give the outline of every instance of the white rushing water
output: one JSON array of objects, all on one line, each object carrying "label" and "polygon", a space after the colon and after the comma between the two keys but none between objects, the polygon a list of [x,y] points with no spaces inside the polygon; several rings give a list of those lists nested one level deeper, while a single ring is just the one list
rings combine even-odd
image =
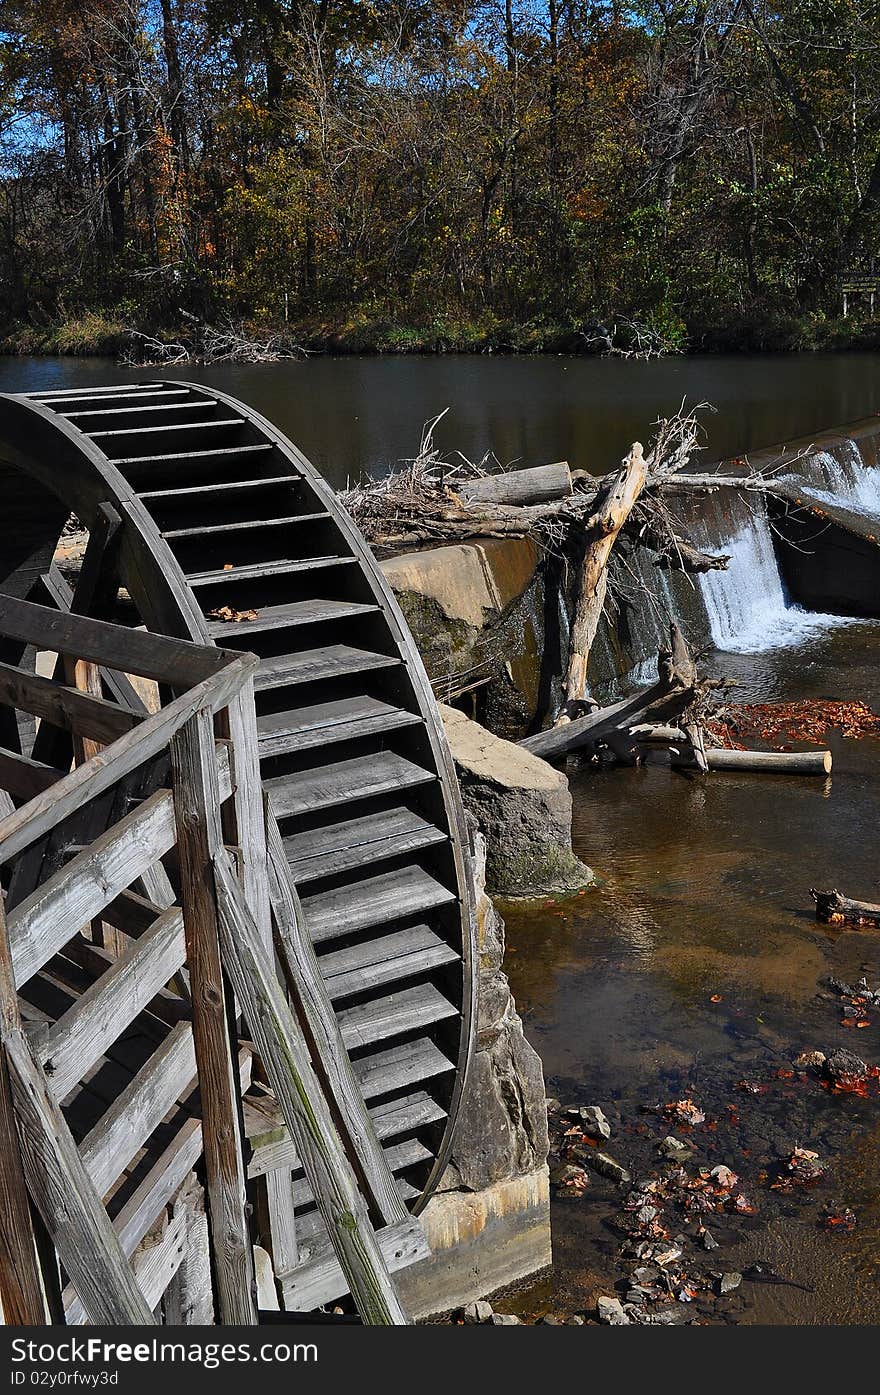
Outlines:
[{"label": "white rushing water", "polygon": [[855,440],[844,440],[832,452],[823,450],[811,453],[803,462],[803,472],[787,477],[812,498],[860,514],[880,519],[880,469],[865,464]]},{"label": "white rushing water", "polygon": [[791,603],[786,594],[778,568],[768,521],[764,513],[752,517],[719,549],[731,555],[727,570],[706,572],[700,576],[700,586],[708,618],[712,642],[717,649],[741,653],[752,653],[799,644],[834,627],[852,623],[845,617],[807,611]]}]

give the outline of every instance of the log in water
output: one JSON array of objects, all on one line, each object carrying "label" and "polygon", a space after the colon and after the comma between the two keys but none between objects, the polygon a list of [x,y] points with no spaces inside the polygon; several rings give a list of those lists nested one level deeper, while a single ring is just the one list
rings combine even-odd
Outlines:
[{"label": "log in water", "polygon": [[[731,770],[808,775],[828,775],[832,768],[832,754],[830,750],[802,752],[768,752],[744,750],[707,749],[705,754],[709,770]],[[672,751],[670,755],[672,765],[684,767],[697,765],[691,750]]]}]

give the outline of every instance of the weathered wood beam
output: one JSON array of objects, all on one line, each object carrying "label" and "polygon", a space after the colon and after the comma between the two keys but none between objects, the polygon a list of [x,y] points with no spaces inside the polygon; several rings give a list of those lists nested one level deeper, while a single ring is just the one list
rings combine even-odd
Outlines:
[{"label": "weathered wood beam", "polygon": [[230,655],[227,651],[86,617],[78,614],[61,612],[7,595],[0,595],[0,633],[23,643],[155,680],[176,688],[190,688],[206,679],[230,662]]},{"label": "weathered wood beam", "polygon": [[107,1214],[83,1164],[66,1123],[33,1056],[24,1031],[10,1031],[5,1040],[22,1158],[28,1187],[62,1261],[91,1320],[100,1325],[152,1325],[153,1316],[142,1295]]},{"label": "weathered wood beam", "polygon": [[215,865],[223,846],[216,752],[211,711],[201,710],[176,732],[171,745],[174,799],[196,1055],[201,1097],[209,1216],[220,1319],[226,1325],[257,1323],[256,1291],[239,1120],[236,1077],[220,951]]},{"label": "weathered wood beam", "polygon": [[573,484],[568,462],[562,461],[535,467],[505,471],[453,485],[457,493],[469,501],[473,501],[514,505],[532,505],[566,498],[572,494]]},{"label": "weathered wood beam", "polygon": [[41,1325],[47,1320],[23,1166],[17,1133],[11,1085],[4,1042],[8,1033],[22,1030],[2,901],[0,897],[0,1158],[0,1301],[3,1323],[13,1326]]},{"label": "weathered wood beam", "polygon": [[353,1297],[364,1322],[375,1325],[406,1324],[408,1320],[391,1279],[350,1164],[342,1148],[327,1101],[313,1072],[306,1041],[276,978],[274,968],[243,896],[227,853],[221,848],[215,853],[214,862],[225,966],[255,1041],[263,1065],[285,1118]]},{"label": "weathered wood beam", "polygon": [[160,916],[138,941],[131,943],[104,974],[86,990],[38,1042],[38,1055],[48,1074],[57,1097],[62,1100],[120,1036],[141,1010],[145,1008],[179,969],[185,958],[185,941],[182,911],[174,906]]},{"label": "weathered wood beam", "polygon": [[63,778],[66,773],[42,762],[0,747],[0,786],[16,798],[29,801],[56,785],[59,780]]},{"label": "weathered wood beam", "polygon": [[0,663],[0,701],[81,736],[104,742],[114,741],[139,724],[145,715],[143,710],[138,711],[109,702],[99,696],[92,696],[44,677],[27,673],[10,665]]},{"label": "weathered wood beam", "polygon": [[43,836],[87,800],[91,800],[118,783],[120,779],[165,749],[174,733],[204,706],[215,710],[226,705],[257,667],[259,660],[253,655],[244,653],[219,671],[144,720],[139,726],[65,776],[44,793],[0,822],[0,862],[6,862]]},{"label": "weathered wood beam", "polygon": [[579,539],[579,584],[569,643],[569,660],[565,683],[565,701],[574,702],[583,699],[586,689],[588,659],[602,613],[607,589],[607,563],[617,537],[647,480],[648,466],[640,443],[635,442],[610,486],[602,490],[596,500],[593,515],[585,523]]}]

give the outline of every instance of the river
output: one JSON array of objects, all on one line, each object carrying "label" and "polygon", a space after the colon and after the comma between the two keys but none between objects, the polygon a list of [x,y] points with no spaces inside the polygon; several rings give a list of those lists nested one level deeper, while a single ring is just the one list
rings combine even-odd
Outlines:
[{"label": "river", "polygon": [[[705,1319],[755,1323],[876,1323],[880,1317],[880,1115],[876,1098],[833,1097],[809,1080],[791,1077],[791,1063],[802,1050],[854,1045],[871,1062],[880,1056],[875,1013],[869,1031],[847,1031],[823,987],[828,974],[880,983],[880,937],[875,931],[827,931],[813,921],[810,885],[838,885],[851,895],[877,900],[876,821],[880,742],[830,737],[836,764],[828,781],[718,773],[706,779],[656,768],[572,774],[575,851],[602,875],[600,887],[578,899],[506,906],[509,975],[530,1036],[543,1058],[549,1090],[567,1103],[602,1104],[615,1126],[609,1149],[644,1166],[645,1109],[686,1095],[724,1126],[693,1138],[699,1163],[729,1165],[745,1179],[758,1205],[752,1224],[725,1237],[711,1266],[726,1271],[767,1260],[798,1287],[745,1283]],[[449,406],[437,438],[445,448],[531,464],[558,458],[601,473],[662,413],[707,400],[718,410],[707,418],[707,457],[740,453],[880,411],[880,354],[693,358],[648,363],[572,358],[321,358],[256,367],[174,370],[162,376],[194,377],[242,397],[284,428],[337,486],[365,472],[382,472],[415,449],[423,421]],[[707,663],[739,682],[738,699],[860,698],[880,710],[880,626],[804,616],[790,607],[775,576],[771,546],[748,525],[731,533],[732,570],[710,575],[693,626],[715,648]],[[620,1278],[619,1237],[609,1228],[610,1184],[599,1183],[584,1199],[553,1202],[555,1273],[510,1303],[529,1315],[585,1311]],[[98,360],[0,359],[0,390],[19,391],[156,377]],[[829,1165],[828,1181],[803,1196],[774,1194],[767,1180],[781,1155],[797,1144],[814,1148]],[[833,1200],[852,1207],[859,1220],[853,1233],[831,1234],[820,1227],[822,1205]],[[630,662],[657,651],[652,632]],[[758,1094],[741,1092],[743,1078],[759,1083]]]},{"label": "river", "polygon": [[110,360],[65,358],[0,358],[0,391],[26,391],[167,377],[195,379],[240,397],[275,421],[337,487],[366,473],[380,473],[417,450],[423,423],[449,408],[435,436],[440,447],[477,459],[491,449],[502,463],[536,464],[561,459],[600,475],[613,466],[634,439],[648,440],[656,418],[705,401],[715,410],[704,414],[707,458],[744,452],[880,412],[880,353],[846,354],[707,356],[641,361],[563,356],[315,357],[260,366],[232,365],[130,370]]}]

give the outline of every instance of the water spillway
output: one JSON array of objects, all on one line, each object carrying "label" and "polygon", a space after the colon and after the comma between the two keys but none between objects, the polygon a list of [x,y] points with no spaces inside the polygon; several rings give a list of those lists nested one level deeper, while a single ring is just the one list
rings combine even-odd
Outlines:
[{"label": "water spillway", "polygon": [[[873,610],[870,602],[823,604],[822,593],[816,592],[816,604],[798,604],[789,588],[793,578],[810,565],[824,527],[812,525],[803,530],[806,542],[802,557],[793,557],[797,542],[784,538],[772,505],[756,491],[723,488],[686,502],[682,529],[702,550],[729,556],[727,568],[691,576],[660,569],[640,550],[622,548],[611,564],[612,600],[591,657],[590,687],[599,699],[611,698],[656,676],[656,654],[668,631],[669,620],[676,620],[693,650],[746,655],[781,650],[813,641],[858,617],[880,613],[880,594]],[[877,450],[878,426],[853,430],[852,434],[765,452],[751,462],[754,468],[773,470],[773,477],[794,496],[802,496],[804,504],[842,511],[856,523],[880,519],[880,464]]]}]

